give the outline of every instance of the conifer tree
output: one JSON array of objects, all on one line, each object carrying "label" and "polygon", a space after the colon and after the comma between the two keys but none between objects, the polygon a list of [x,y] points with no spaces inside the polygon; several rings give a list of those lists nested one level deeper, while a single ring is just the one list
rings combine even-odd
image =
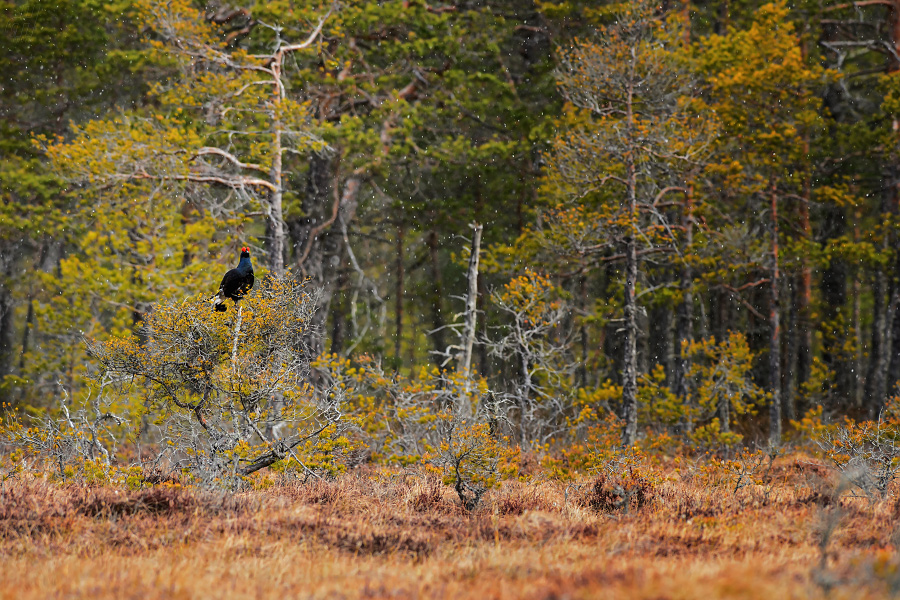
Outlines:
[{"label": "conifer tree", "polygon": [[673,252],[675,239],[664,207],[674,193],[683,196],[686,188],[685,174],[704,152],[711,123],[708,118],[692,121],[689,105],[690,79],[667,44],[672,37],[665,27],[670,24],[654,14],[655,8],[651,3],[639,2],[624,6],[613,24],[600,28],[595,41],[575,41],[571,47],[560,49],[559,87],[571,105],[548,159],[547,191],[562,202],[556,216],[564,222],[560,229],[572,231],[566,237],[579,237],[579,253],[605,253],[608,260],[621,261],[623,284],[623,344],[622,371],[624,428],[622,435],[623,445],[632,445],[637,438],[638,300],[642,260],[649,255]]}]

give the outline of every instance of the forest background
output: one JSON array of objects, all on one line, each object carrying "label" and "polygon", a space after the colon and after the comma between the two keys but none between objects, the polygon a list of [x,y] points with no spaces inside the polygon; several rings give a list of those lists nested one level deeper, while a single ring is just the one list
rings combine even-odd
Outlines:
[{"label": "forest background", "polygon": [[[294,272],[318,290],[309,343],[321,366],[374,365],[389,380],[418,380],[454,370],[474,379],[504,410],[504,430],[526,450],[568,446],[585,425],[612,421],[626,445],[648,432],[697,447],[726,447],[742,440],[775,440],[805,415],[826,420],[878,417],[900,381],[900,124],[900,7],[892,0],[844,2],[664,2],[658,6],[504,0],[445,3],[280,0],[246,6],[188,1],[5,1],[0,16],[0,246],[0,396],[7,405],[31,412],[84,396],[102,371],[84,341],[135,336],[156,302],[212,293],[241,246],[250,245],[259,277]],[[480,265],[470,264],[474,237],[481,237]]]}]

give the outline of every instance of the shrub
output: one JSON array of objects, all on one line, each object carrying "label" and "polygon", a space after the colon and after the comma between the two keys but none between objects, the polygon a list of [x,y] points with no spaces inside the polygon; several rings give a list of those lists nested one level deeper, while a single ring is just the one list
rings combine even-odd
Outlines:
[{"label": "shrub", "polygon": [[332,473],[338,471],[337,457],[351,445],[336,428],[341,419],[342,390],[314,390],[308,383],[310,352],[307,346],[316,302],[301,282],[288,275],[282,278],[266,277],[235,311],[216,313],[201,297],[162,301],[146,314],[141,330],[128,337],[115,337],[103,342],[87,340],[89,354],[102,367],[92,396],[72,411],[64,401],[58,414],[42,417],[25,426],[17,416],[8,417],[2,433],[9,443],[44,460],[56,463],[61,475],[89,475],[98,463],[109,477],[112,463],[123,464],[126,453],[117,454],[127,440],[134,444],[135,463],[159,481],[181,471],[200,484],[234,488],[238,479],[282,461],[294,469],[313,475],[313,468]]},{"label": "shrub", "polygon": [[630,470],[620,474],[602,473],[592,481],[587,489],[581,496],[581,503],[599,512],[607,512],[622,511],[626,513],[642,508],[650,504],[655,496],[655,489],[651,481],[638,472]]},{"label": "shrub", "polygon": [[446,484],[454,487],[463,506],[468,510],[475,508],[487,490],[497,485],[500,480],[516,473],[519,459],[519,448],[511,446],[508,439],[498,434],[499,423],[505,420],[505,406],[494,398],[483,379],[469,378],[463,373],[422,368],[414,378],[395,373],[388,375],[376,361],[364,355],[354,362],[334,355],[324,355],[312,364],[318,374],[333,389],[340,389],[346,398],[347,421],[354,426],[349,434],[355,443],[368,449],[370,459],[377,464],[398,466],[425,465]]},{"label": "shrub", "polygon": [[473,510],[478,504],[486,491],[497,486],[502,478],[515,475],[518,466],[519,448],[512,448],[507,445],[508,440],[499,440],[494,437],[487,423],[470,422],[444,414],[437,429],[441,439],[437,447],[430,447],[429,459],[432,464],[441,470],[444,482],[453,486],[465,510]]},{"label": "shrub", "polygon": [[877,496],[882,498],[886,496],[893,481],[898,478],[900,470],[900,429],[897,424],[887,420],[856,423],[849,420],[843,424],[819,429],[817,433],[816,442],[827,457],[835,466],[850,489],[857,491],[870,500]]}]

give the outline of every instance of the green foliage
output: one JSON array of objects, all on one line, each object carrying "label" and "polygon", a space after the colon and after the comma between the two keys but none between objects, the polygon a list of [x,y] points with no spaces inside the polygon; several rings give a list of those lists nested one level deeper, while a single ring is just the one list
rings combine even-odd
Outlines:
[{"label": "green foliage", "polygon": [[714,338],[689,342],[682,347],[682,354],[691,361],[688,376],[693,419],[705,419],[717,412],[732,413],[738,416],[745,414],[753,414],[758,406],[762,404],[766,397],[765,392],[752,381],[751,370],[753,366],[754,356],[744,335],[736,332],[731,332],[726,340],[718,341]]},{"label": "green foliage", "polygon": [[[730,3],[727,19],[713,5],[629,3],[491,1],[444,6],[425,2],[349,0],[331,8],[318,0],[276,0],[229,14],[188,2],[26,1],[0,4],[0,79],[16,83],[0,89],[0,396],[18,408],[16,445],[83,462],[61,476],[138,478],[124,449],[171,438],[179,448],[201,426],[191,406],[234,416],[258,403],[261,432],[279,425],[269,404],[299,402],[324,429],[290,449],[259,439],[225,444],[213,477],[264,456],[278,469],[334,474],[361,460],[390,465],[436,464],[459,456],[446,431],[495,457],[509,450],[506,435],[535,452],[563,452],[548,459],[561,476],[595,470],[615,451],[627,394],[635,396],[640,449],[652,455],[682,447],[719,453],[759,434],[753,417],[779,384],[792,418],[801,440],[837,430],[829,419],[878,416],[898,374],[896,320],[898,223],[895,193],[900,86],[895,64],[852,36],[886,29],[882,7],[744,2]],[[263,337],[242,336],[241,368],[261,379],[227,379],[233,321],[212,321],[202,305],[240,245],[251,245],[276,274],[291,264],[324,290],[302,341],[333,352],[317,359],[314,379],[328,401],[345,407],[348,431],[327,424],[297,376],[265,396],[261,381],[284,374],[265,364]],[[209,362],[158,379],[179,390],[169,396],[158,383],[122,391],[108,409],[85,404],[99,366],[81,341],[86,335],[104,361],[116,353],[130,360],[117,365],[154,378],[165,361],[150,351],[157,325],[181,337],[198,328]],[[473,378],[430,366],[447,347],[446,333],[467,273],[455,239],[473,219],[486,225]],[[77,436],[106,411],[127,421],[97,421],[120,434],[152,410],[168,415],[140,425],[141,434],[116,447],[96,429],[109,457]],[[244,324],[283,345],[286,334],[263,326],[252,303],[245,303]],[[768,374],[767,352],[782,352],[782,382]],[[459,468],[464,485],[491,487],[493,479]],[[177,460],[212,461],[206,441]],[[780,341],[770,346],[766,330],[780,316]],[[178,324],[163,315],[201,315]],[[50,421],[29,420],[49,406]]]},{"label": "green foliage", "polygon": [[692,430],[687,435],[691,447],[700,453],[717,452],[730,449],[740,443],[742,439],[741,435],[723,429],[719,418],[715,417],[711,421]]},{"label": "green foliage", "polygon": [[643,376],[639,382],[639,417],[641,424],[664,431],[685,422],[686,418],[690,418],[689,407],[667,386],[665,370],[662,365],[657,364],[649,374]]}]

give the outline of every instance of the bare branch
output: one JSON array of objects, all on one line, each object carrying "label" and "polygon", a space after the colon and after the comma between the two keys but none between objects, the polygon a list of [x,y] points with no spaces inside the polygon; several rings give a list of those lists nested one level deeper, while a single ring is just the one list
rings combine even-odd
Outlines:
[{"label": "bare branch", "polygon": [[245,163],[241,161],[234,155],[222,149],[214,147],[202,147],[195,153],[195,157],[210,155],[216,155],[224,158],[239,168],[256,170],[264,173],[268,173],[268,170],[259,165],[252,163]]}]

